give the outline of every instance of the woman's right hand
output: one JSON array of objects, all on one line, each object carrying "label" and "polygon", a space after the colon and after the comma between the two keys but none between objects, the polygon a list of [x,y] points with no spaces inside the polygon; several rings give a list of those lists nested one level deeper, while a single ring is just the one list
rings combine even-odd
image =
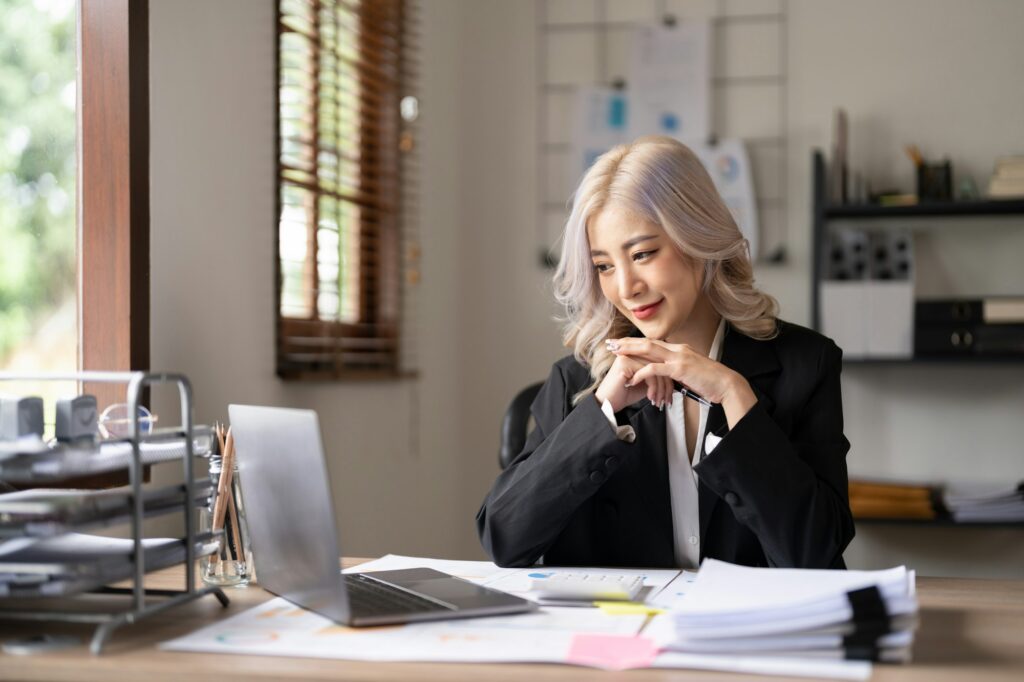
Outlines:
[{"label": "woman's right hand", "polygon": [[645,397],[657,407],[661,408],[670,402],[674,386],[670,377],[653,376],[648,380],[637,385],[629,385],[634,374],[648,363],[630,357],[621,355],[616,358],[595,393],[595,398],[601,403],[608,401],[615,413]]}]

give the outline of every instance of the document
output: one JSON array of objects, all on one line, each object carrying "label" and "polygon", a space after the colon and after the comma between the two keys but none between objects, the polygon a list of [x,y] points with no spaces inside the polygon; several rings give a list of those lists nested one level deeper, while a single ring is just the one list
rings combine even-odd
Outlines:
[{"label": "document", "polygon": [[617,145],[628,141],[627,128],[629,101],[627,93],[622,90],[599,86],[580,86],[574,95],[570,158],[567,170],[570,175],[567,179],[568,186],[575,188],[582,176],[600,155]]},{"label": "document", "polygon": [[847,571],[745,567],[707,558],[681,604],[671,613],[672,628],[666,628],[663,621],[643,634],[654,637],[662,649],[681,653],[745,657],[750,655],[817,660],[860,658],[889,662],[908,661],[917,623],[917,605],[914,573],[903,566],[881,571]]},{"label": "document", "polygon": [[661,590],[646,599],[646,604],[666,610],[672,610],[679,607],[697,576],[697,572],[684,570]]},{"label": "document", "polygon": [[343,572],[367,572],[422,567],[430,568],[533,601],[541,601],[531,590],[532,582],[561,574],[634,578],[639,576],[643,578],[648,604],[652,595],[656,595],[679,575],[679,571],[674,569],[585,568],[575,567],[561,567],[501,568],[490,562],[474,561],[457,561],[395,555],[387,555],[379,559],[348,569]]},{"label": "document", "polygon": [[649,25],[638,29],[634,37],[632,60],[628,82],[630,90],[629,137],[634,138],[641,135],[660,134],[677,138],[688,144],[703,143],[708,140],[711,128],[711,25],[709,21],[686,21],[678,26]]},{"label": "document", "polygon": [[[699,669],[852,680],[868,679],[872,666],[866,662],[833,660],[795,660],[777,656],[741,657],[712,654],[690,654],[661,650],[659,640],[673,636],[674,624],[668,613],[649,620],[645,612],[613,615],[599,608],[543,607],[534,613],[367,628],[350,628],[300,608],[281,598],[275,598],[257,607],[160,645],[163,650],[234,654],[309,657],[371,661],[399,661],[525,663],[560,663],[614,670],[654,667]],[[668,606],[681,604],[694,574],[675,570],[603,569],[537,567],[521,569],[500,568],[489,562],[457,561],[390,555],[349,569],[344,572],[367,572],[415,567],[435,568],[482,585],[523,594],[534,573],[606,571],[627,575],[641,574],[656,591],[651,600]]]},{"label": "document", "polygon": [[756,258],[759,253],[759,219],[751,164],[743,141],[738,138],[726,138],[712,146],[701,141],[692,143],[692,148],[701,160],[742,234],[747,239],[751,258]]},{"label": "document", "polygon": [[609,616],[596,609],[564,608],[546,608],[536,612],[518,615],[442,621],[370,628],[351,628],[295,606],[282,598],[276,598],[260,606],[161,645],[165,650],[327,658],[374,661],[515,662],[565,662],[577,636],[592,634],[615,635],[631,638],[637,634],[645,621],[645,616]]},{"label": "document", "polygon": [[679,575],[679,570],[635,569],[560,567],[550,567],[543,566],[525,569],[513,569],[493,577],[482,583],[488,587],[513,594],[520,597],[534,601],[541,601],[530,589],[534,580],[544,580],[560,574],[568,574],[598,577],[603,576],[614,578],[642,578],[645,589],[641,594],[646,596],[643,601],[648,602],[650,596],[658,593]]},{"label": "document", "polygon": [[482,585],[507,573],[513,573],[523,569],[507,569],[498,567],[495,563],[483,561],[468,561],[439,559],[389,554],[383,557],[345,569],[343,573],[357,573],[415,568],[429,568]]},{"label": "document", "polygon": [[943,493],[944,505],[949,509],[954,519],[960,522],[1009,522],[1024,521],[1024,484],[1000,482],[996,483],[963,482],[949,485]]}]

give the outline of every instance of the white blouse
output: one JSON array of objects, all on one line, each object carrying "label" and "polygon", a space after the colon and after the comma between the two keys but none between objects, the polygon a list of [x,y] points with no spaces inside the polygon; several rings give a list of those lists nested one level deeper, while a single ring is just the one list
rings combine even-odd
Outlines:
[{"label": "white blouse", "polygon": [[[698,478],[691,462],[691,453],[687,450],[685,421],[683,413],[683,395],[677,391],[672,394],[671,404],[666,404],[666,437],[671,505],[672,509],[675,557],[677,565],[682,568],[695,568],[699,565],[700,541]],[[610,403],[606,401],[600,406],[620,439],[632,443],[635,439],[635,432],[631,426],[618,426]],[[713,360],[720,361],[725,326],[724,318],[719,325],[709,355]],[[696,447],[698,451],[694,456],[699,457],[700,443],[704,440],[709,407],[701,405]],[[704,450],[709,454],[721,440],[716,434],[707,434]]]}]

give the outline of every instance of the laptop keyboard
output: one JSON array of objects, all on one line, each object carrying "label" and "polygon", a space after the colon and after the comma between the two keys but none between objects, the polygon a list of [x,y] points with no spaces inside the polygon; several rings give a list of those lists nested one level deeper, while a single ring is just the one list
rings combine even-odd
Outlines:
[{"label": "laptop keyboard", "polygon": [[344,574],[344,579],[352,614],[363,617],[381,615],[415,613],[445,610],[449,607],[366,577],[360,574]]}]

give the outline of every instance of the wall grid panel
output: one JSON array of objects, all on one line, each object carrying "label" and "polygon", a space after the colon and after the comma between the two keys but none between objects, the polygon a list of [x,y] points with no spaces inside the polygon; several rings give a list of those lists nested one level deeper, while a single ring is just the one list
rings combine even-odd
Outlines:
[{"label": "wall grid panel", "polygon": [[550,268],[558,259],[558,240],[568,212],[574,187],[567,167],[571,144],[573,95],[580,86],[610,86],[626,81],[635,28],[653,22],[709,19],[712,25],[712,138],[741,137],[745,142],[753,171],[760,226],[761,253],[753,254],[758,263],[785,263],[787,255],[788,236],[787,193],[787,13],[786,0],[651,0],[636,2],[619,0],[535,0],[538,55],[536,76],[537,90],[537,237],[541,262]]}]

